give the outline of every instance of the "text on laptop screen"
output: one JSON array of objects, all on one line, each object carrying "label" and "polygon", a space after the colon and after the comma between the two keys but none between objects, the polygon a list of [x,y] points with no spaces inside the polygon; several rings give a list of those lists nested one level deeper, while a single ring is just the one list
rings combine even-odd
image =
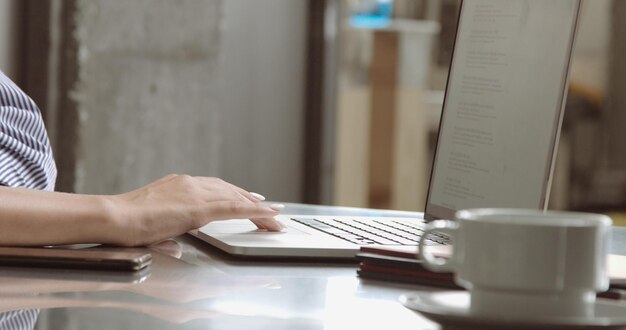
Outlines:
[{"label": "text on laptop screen", "polygon": [[465,208],[492,207],[542,208],[546,199],[555,145],[558,139],[572,44],[579,7],[579,0],[465,0],[462,5],[454,53],[449,75],[438,143],[431,181],[426,213],[439,217],[448,217],[456,210]]}]

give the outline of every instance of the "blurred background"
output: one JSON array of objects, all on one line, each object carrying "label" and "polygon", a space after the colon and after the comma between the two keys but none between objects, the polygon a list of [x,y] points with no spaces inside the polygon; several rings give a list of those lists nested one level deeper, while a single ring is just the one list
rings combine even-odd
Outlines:
[{"label": "blurred background", "polygon": [[[459,0],[83,0],[0,0],[0,68],[35,100],[42,110],[59,167],[57,191],[112,194],[131,190],[169,173],[217,176],[275,200],[422,211],[455,32]],[[626,209],[626,139],[622,134],[626,120],[626,65],[622,51],[626,48],[626,39],[620,37],[626,29],[624,1],[596,0],[584,1],[571,73],[570,87],[551,199],[550,208],[606,212],[621,222],[620,212]]]}]

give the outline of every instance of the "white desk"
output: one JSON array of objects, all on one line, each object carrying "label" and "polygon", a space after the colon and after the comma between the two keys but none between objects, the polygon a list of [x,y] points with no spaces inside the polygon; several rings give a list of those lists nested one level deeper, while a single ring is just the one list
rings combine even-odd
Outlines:
[{"label": "white desk", "polygon": [[[436,325],[401,306],[397,301],[398,295],[413,290],[434,290],[430,288],[363,280],[356,277],[357,264],[340,263],[266,261],[252,261],[233,258],[190,236],[177,237],[183,254],[180,259],[154,252],[154,263],[147,278],[125,274],[108,274],[100,272],[10,269],[0,269],[0,310],[39,309],[36,329],[390,329],[438,329]],[[333,213],[375,215],[381,214],[399,216],[415,214],[299,205],[291,204],[284,213]],[[614,236],[613,252],[626,254],[626,230],[616,229]]]}]

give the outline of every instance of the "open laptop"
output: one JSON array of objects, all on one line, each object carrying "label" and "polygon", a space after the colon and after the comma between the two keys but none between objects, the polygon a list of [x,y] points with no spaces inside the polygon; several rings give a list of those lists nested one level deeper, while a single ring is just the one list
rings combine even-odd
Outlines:
[{"label": "open laptop", "polygon": [[[283,232],[259,232],[249,220],[233,220],[210,223],[191,234],[233,255],[256,257],[301,257],[352,258],[363,245],[416,245],[424,222],[434,219],[452,219],[456,210],[479,207],[546,208],[565,102],[569,69],[581,0],[464,0],[461,5],[453,55],[448,78],[424,218],[383,218],[281,215],[277,218],[287,227]],[[433,236],[431,244],[446,244],[446,236]]]}]

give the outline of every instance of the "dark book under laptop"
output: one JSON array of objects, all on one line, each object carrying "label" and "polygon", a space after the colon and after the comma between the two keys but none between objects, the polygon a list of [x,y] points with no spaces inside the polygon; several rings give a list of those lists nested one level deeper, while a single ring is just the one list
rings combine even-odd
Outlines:
[{"label": "dark book under laptop", "polygon": [[[463,290],[454,282],[454,274],[433,272],[423,267],[422,261],[417,259],[417,247],[366,246],[361,248],[355,259],[360,262],[357,273],[361,278],[392,283],[414,284],[424,286],[447,288]],[[607,259],[608,274],[610,279],[610,291],[599,293],[599,297],[626,300],[626,256],[610,254]],[[432,248],[435,255],[442,257],[450,255],[451,246],[437,246]]]},{"label": "dark book under laptop", "polygon": [[[255,257],[353,258],[361,246],[416,245],[425,222],[434,219],[452,219],[456,210],[467,208],[498,207],[546,209],[567,91],[569,69],[581,0],[463,0],[461,6],[453,54],[449,72],[424,216],[411,218],[282,215],[276,218],[287,227],[283,232],[262,232],[247,220],[233,220],[212,223],[191,234],[233,255]],[[446,237],[432,237],[431,244],[446,244]]]}]

